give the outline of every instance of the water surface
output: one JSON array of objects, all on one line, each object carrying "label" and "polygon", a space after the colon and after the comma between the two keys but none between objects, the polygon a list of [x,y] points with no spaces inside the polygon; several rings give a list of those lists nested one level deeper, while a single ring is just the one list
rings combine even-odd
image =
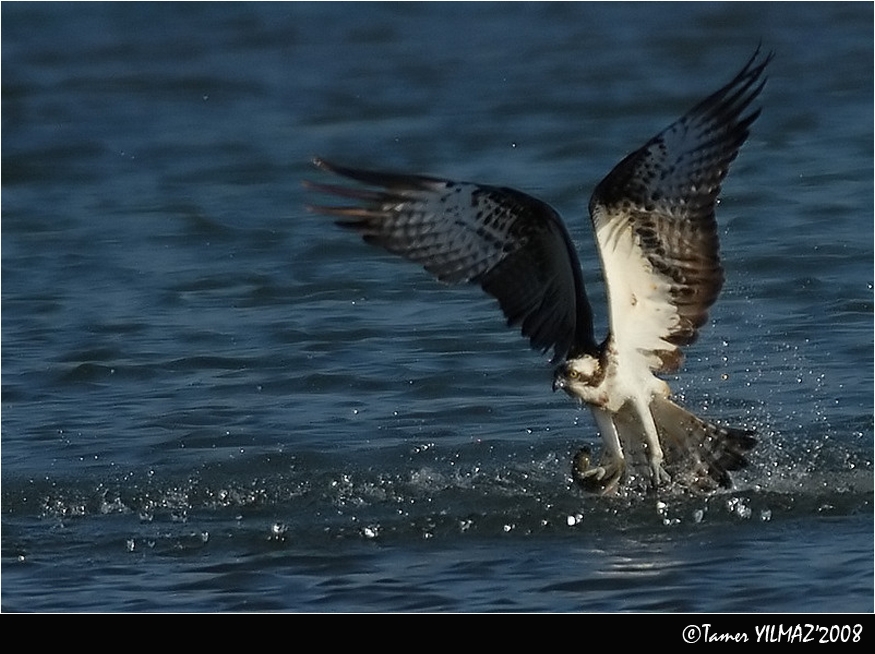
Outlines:
[{"label": "water surface", "polygon": [[[12,611],[871,611],[873,607],[872,6],[867,4],[581,4],[2,4],[2,609]],[[760,43],[775,52],[759,118],[724,187],[718,218],[727,281],[707,327],[670,383],[687,406],[715,420],[757,428],[761,442],[734,490],[709,497],[598,498],[584,495],[569,482],[569,460],[576,448],[597,438],[589,413],[551,392],[549,363],[504,325],[495,303],[475,288],[443,288],[416,267],[374,250],[304,209],[310,157],[514,186],[548,201],[564,216],[577,243],[599,330],[605,326],[604,295],[585,207],[592,188],[617,161],[736,73]]]}]

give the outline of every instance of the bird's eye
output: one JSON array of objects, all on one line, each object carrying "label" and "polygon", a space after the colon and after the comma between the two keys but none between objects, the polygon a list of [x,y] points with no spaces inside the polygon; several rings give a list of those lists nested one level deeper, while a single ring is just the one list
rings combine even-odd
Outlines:
[{"label": "bird's eye", "polygon": [[569,373],[568,377],[572,380],[576,380],[580,379],[580,373],[576,370],[572,369]]}]

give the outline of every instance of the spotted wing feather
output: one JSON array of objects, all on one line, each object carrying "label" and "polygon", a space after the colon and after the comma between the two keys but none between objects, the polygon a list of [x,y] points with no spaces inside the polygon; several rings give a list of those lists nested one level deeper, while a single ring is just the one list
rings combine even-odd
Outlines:
[{"label": "spotted wing feather", "polygon": [[594,349],[591,311],[586,297],[578,259],[569,236],[558,214],[547,204],[513,189],[413,175],[402,175],[345,168],[317,159],[314,163],[322,169],[362,183],[370,188],[308,183],[311,188],[355,201],[349,206],[316,206],[311,209],[336,217],[340,226],[360,233],[365,241],[418,263],[438,279],[450,284],[475,282],[497,299],[510,325],[519,325],[523,335],[528,337],[533,348],[545,351],[553,347],[555,360],[576,349]]},{"label": "spotted wing feather", "polygon": [[722,183],[760,110],[747,110],[764,85],[762,74],[772,55],[761,57],[758,51],[735,78],[622,161],[596,187],[589,206],[602,261],[610,303],[611,332],[618,350],[642,356],[652,371],[673,371],[683,359],[679,348],[694,341],[723,285],[723,271],[720,264],[715,208]]}]

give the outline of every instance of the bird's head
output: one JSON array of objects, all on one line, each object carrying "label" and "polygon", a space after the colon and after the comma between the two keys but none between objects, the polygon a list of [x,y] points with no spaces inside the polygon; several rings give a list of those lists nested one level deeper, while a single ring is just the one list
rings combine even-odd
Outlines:
[{"label": "bird's head", "polygon": [[570,396],[583,399],[591,395],[587,391],[600,384],[604,376],[603,368],[598,358],[589,354],[585,354],[579,357],[565,361],[555,369],[553,380],[553,390],[563,389]]}]

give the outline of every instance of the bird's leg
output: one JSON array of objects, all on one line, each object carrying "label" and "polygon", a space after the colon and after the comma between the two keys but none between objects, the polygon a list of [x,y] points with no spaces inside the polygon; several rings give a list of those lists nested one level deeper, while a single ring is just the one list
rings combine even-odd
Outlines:
[{"label": "bird's leg", "polygon": [[671,478],[662,466],[664,455],[659,439],[658,432],[650,410],[649,406],[636,402],[636,406],[644,430],[647,447],[647,454],[651,477],[651,485],[655,488],[671,482]]},{"label": "bird's leg", "polygon": [[618,433],[610,414],[604,410],[592,407],[593,412],[604,446],[598,466],[591,466],[590,453],[587,447],[575,454],[572,470],[574,480],[584,489],[591,492],[599,492],[603,494],[610,494],[616,491],[625,472],[626,463]]}]

